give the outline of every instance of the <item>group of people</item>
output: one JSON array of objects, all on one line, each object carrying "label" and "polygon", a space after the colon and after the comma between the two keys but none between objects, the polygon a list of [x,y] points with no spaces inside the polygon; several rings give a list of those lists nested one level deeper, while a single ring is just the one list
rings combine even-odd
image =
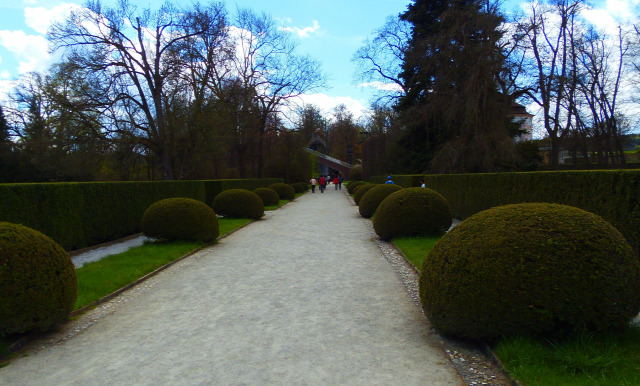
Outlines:
[{"label": "group of people", "polygon": [[[342,175],[337,174],[333,177],[320,175],[317,179],[312,177],[310,181],[312,193],[316,193],[314,192],[317,184],[321,193],[323,193],[326,188],[332,181],[336,190],[341,189],[343,179]],[[391,176],[388,176],[387,179],[386,184],[394,184]],[[426,185],[423,177],[420,182],[423,189]]]},{"label": "group of people", "polygon": [[342,184],[343,180],[343,175],[337,174],[332,179],[329,175],[325,176],[321,175],[317,178],[311,178],[310,182],[311,186],[312,193],[315,193],[316,184],[318,186],[321,193],[323,193],[327,186],[333,182],[334,186],[335,186],[335,190],[341,189]]}]

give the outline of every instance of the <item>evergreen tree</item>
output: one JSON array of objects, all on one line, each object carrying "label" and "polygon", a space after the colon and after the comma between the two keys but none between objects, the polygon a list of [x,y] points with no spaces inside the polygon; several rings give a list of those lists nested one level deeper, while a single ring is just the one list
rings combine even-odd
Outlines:
[{"label": "evergreen tree", "polygon": [[499,91],[498,84],[505,65],[505,58],[499,44],[502,34],[500,28],[503,18],[498,14],[496,5],[484,0],[416,0],[400,17],[414,26],[400,77],[405,81],[406,93],[400,100],[397,107],[400,114],[400,123],[404,127],[400,141],[403,148],[403,161],[405,172],[422,172],[428,169],[437,172],[464,172],[493,171],[508,158],[513,149],[508,114],[510,98]]}]

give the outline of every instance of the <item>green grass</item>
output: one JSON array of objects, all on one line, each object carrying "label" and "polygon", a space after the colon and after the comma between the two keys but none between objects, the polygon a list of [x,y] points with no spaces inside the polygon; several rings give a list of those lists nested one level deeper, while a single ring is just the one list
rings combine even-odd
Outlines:
[{"label": "green grass", "polygon": [[640,328],[630,327],[623,331],[606,334],[586,334],[560,342],[544,341],[526,337],[505,338],[494,346],[494,351],[509,372],[518,380],[527,386],[542,385],[581,385],[640,385]]},{"label": "green grass", "polygon": [[244,226],[252,221],[251,219],[243,218],[219,218],[219,227],[220,233],[219,231],[220,236],[224,235],[231,232]]},{"label": "green grass", "polygon": [[[74,308],[79,309],[135,281],[141,277],[203,246],[204,242],[157,242],[143,245],[119,254],[109,256],[99,261],[87,264],[76,270],[78,281],[78,298]],[[252,219],[235,219],[219,218],[220,235],[224,235],[249,223]]]},{"label": "green grass", "polygon": [[79,309],[129,284],[160,267],[204,245],[204,242],[179,242],[159,242],[147,244],[138,247],[132,248],[125,252],[107,257],[101,260],[87,264],[76,270],[78,285],[78,297],[74,308]]},{"label": "green grass", "polygon": [[440,236],[434,236],[432,237],[398,237],[393,239],[393,242],[396,246],[404,255],[407,259],[410,262],[420,271],[426,257],[431,250],[440,238]]},{"label": "green grass", "polygon": [[[265,211],[271,210],[275,210],[279,208],[287,203],[291,201],[292,200],[280,200],[278,204],[275,205],[265,206]],[[308,192],[306,191],[302,193],[296,193],[294,199],[299,197],[304,194]]]}]

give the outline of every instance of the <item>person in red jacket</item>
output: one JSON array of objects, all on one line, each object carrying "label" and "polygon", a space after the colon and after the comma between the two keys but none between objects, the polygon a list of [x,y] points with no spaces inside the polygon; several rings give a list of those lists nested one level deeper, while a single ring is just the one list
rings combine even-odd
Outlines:
[{"label": "person in red jacket", "polygon": [[335,187],[335,190],[338,190],[339,183],[339,179],[337,176],[333,178],[333,183]]},{"label": "person in red jacket", "polygon": [[326,187],[327,181],[324,176],[320,176],[318,180],[319,188],[321,193],[323,193]]}]

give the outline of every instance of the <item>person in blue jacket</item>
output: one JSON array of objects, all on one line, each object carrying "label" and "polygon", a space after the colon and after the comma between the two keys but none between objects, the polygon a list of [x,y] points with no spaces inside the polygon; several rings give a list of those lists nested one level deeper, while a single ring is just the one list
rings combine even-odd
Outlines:
[{"label": "person in blue jacket", "polygon": [[387,178],[386,184],[394,184],[394,181],[393,183],[392,178],[393,177],[389,176]]}]

